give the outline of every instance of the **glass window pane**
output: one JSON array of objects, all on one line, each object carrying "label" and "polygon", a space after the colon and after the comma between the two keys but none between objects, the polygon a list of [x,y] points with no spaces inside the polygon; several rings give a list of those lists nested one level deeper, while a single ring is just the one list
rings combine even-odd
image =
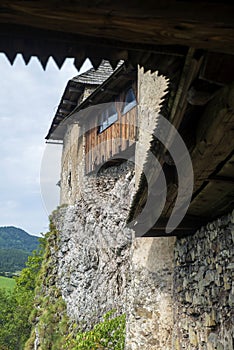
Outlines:
[{"label": "glass window pane", "polygon": [[122,109],[122,114],[125,114],[132,109],[132,108],[136,106],[137,102],[136,103],[136,98],[132,88],[130,89],[129,89],[126,95],[125,102]]}]

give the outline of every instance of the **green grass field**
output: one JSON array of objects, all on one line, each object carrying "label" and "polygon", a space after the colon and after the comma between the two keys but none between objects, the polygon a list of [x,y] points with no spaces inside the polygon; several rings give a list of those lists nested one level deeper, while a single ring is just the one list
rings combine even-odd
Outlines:
[{"label": "green grass field", "polygon": [[4,288],[8,290],[12,290],[14,288],[15,284],[15,280],[13,278],[9,278],[1,276],[0,277],[0,288]]}]

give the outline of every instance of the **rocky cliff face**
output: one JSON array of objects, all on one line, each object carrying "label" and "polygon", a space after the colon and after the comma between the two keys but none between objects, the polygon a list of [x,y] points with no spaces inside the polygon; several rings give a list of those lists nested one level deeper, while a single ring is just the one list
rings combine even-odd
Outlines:
[{"label": "rocky cliff face", "polygon": [[44,275],[39,293],[45,295],[42,308],[40,299],[36,304],[38,311],[34,318],[35,326],[34,333],[26,350],[43,350],[76,349],[56,346],[57,331],[64,340],[71,331],[70,325],[76,323],[79,329],[88,330],[98,323],[103,315],[110,310],[117,309],[117,314],[127,313],[127,321],[126,350],[233,350],[233,331],[232,327],[233,307],[233,283],[232,279],[233,263],[233,213],[213,222],[202,228],[193,236],[182,238],[169,237],[132,239],[132,231],[125,226],[135,188],[134,165],[126,162],[100,171],[98,176],[91,175],[84,177],[80,199],[73,205],[65,206],[56,211],[52,217],[57,230],[50,235],[47,255],[44,267]]},{"label": "rocky cliff face", "polygon": [[56,276],[55,283],[67,305],[67,314],[85,329],[89,328],[100,320],[101,316],[109,310],[116,309],[120,313],[125,311],[126,286],[129,275],[129,256],[132,237],[131,232],[125,225],[131,199],[134,189],[133,167],[129,164],[124,164],[108,168],[95,177],[90,176],[85,179],[83,194],[77,204],[60,209],[54,215],[53,219],[58,231],[56,249],[51,247],[56,268]]},{"label": "rocky cliff face", "polygon": [[129,203],[134,191],[134,179],[132,167],[128,164],[123,164],[105,170],[99,177],[87,177],[83,196],[78,203],[72,206],[61,208],[52,216],[58,230],[50,235],[47,255],[42,284],[38,287],[44,300],[36,303],[37,308],[34,333],[26,350],[39,350],[76,349],[56,346],[57,331],[66,343],[67,336],[71,331],[71,320],[84,330],[91,329],[107,311],[116,309],[119,314],[127,312],[127,330],[125,350],[180,350],[184,349],[197,350],[233,350],[233,283],[232,279],[233,263],[233,215],[228,215],[213,222],[202,228],[193,237],[179,238],[172,237],[152,238],[138,238],[132,242],[132,233],[124,224],[128,213]]}]

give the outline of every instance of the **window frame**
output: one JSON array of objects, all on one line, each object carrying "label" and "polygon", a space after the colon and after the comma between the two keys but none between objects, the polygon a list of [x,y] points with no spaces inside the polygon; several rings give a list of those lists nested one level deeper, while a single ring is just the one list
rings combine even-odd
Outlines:
[{"label": "window frame", "polygon": [[[125,97],[121,111],[121,114],[122,116],[129,112],[132,109],[137,105],[137,101],[136,96],[134,92],[133,87],[130,87],[127,91],[125,95]],[[130,93],[132,98],[133,96],[133,100],[131,97],[131,101],[129,103],[127,100]]]},{"label": "window frame", "polygon": [[[106,130],[115,123],[118,119],[118,112],[116,108],[116,106],[113,108],[113,105],[112,105],[105,109],[105,110],[102,114],[102,121],[98,128],[98,134],[100,134]],[[104,117],[103,115],[104,113]],[[114,103],[113,104],[115,105]],[[114,110],[111,110],[112,109]]]}]

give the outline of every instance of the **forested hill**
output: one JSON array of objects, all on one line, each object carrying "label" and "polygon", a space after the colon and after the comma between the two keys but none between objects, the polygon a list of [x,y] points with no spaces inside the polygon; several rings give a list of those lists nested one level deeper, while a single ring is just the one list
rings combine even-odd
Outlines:
[{"label": "forested hill", "polygon": [[37,249],[39,242],[37,237],[30,235],[22,229],[11,226],[7,227],[0,227],[0,274],[11,274],[20,270],[25,267],[25,263],[28,257],[32,252],[33,250]]},{"label": "forested hill", "polygon": [[26,251],[31,252],[38,247],[38,237],[30,235],[22,229],[11,226],[7,226],[9,227],[0,227],[0,248],[3,249],[22,249]]}]

